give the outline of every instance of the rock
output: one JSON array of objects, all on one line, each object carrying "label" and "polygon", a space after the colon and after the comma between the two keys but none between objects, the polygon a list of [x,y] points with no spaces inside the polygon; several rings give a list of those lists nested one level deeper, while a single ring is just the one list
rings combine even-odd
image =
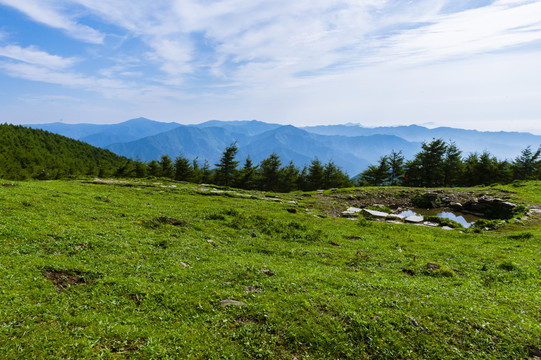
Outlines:
[{"label": "rock", "polygon": [[412,223],[422,223],[424,221],[424,217],[423,216],[419,216],[413,215],[405,218],[405,222]]},{"label": "rock", "polygon": [[449,208],[450,207],[456,210],[461,210],[463,209],[463,205],[461,203],[455,202],[453,202],[449,204]]},{"label": "rock", "polygon": [[431,262],[428,262],[427,264],[427,268],[431,270],[436,270],[440,268],[441,266],[439,264]]},{"label": "rock", "polygon": [[190,265],[186,263],[181,261],[182,262],[179,262],[180,265],[186,268],[189,267],[190,267]]},{"label": "rock", "polygon": [[242,306],[246,306],[247,304],[243,302],[229,299],[224,299],[226,300],[221,300],[220,303],[224,307],[229,305]]},{"label": "rock", "polygon": [[439,224],[437,223],[426,221],[424,222],[423,223],[424,226],[433,227],[439,227]]},{"label": "rock", "polygon": [[445,230],[452,230],[454,229],[448,226],[443,226],[442,229]]},{"label": "rock", "polygon": [[275,274],[271,271],[266,269],[261,270],[262,273],[268,276],[272,276]]},{"label": "rock", "polygon": [[388,214],[387,219],[388,220],[394,220],[401,221],[405,219],[406,217],[402,215],[394,214]]},{"label": "rock", "polygon": [[362,210],[363,214],[366,214],[372,217],[381,218],[386,219],[387,218],[389,214],[384,212],[373,210],[368,209],[364,209]]},{"label": "rock", "polygon": [[358,213],[362,211],[362,209],[354,207],[349,207],[348,209],[343,212],[342,211],[342,216],[345,217],[356,217]]},{"label": "rock", "polygon": [[214,245],[215,245],[215,241],[211,240],[207,240],[207,243]]}]

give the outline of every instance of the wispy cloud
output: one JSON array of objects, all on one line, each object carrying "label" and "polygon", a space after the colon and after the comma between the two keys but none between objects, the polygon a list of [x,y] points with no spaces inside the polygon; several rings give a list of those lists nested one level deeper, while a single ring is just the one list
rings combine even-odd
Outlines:
[{"label": "wispy cloud", "polygon": [[[11,59],[0,64],[4,72],[14,77],[94,91],[116,99],[122,98],[138,105],[143,98],[171,103],[171,109],[177,103],[197,102],[193,106],[205,116],[220,117],[212,108],[228,109],[233,114],[244,108],[252,112],[246,117],[261,117],[256,111],[258,106],[265,112],[279,115],[282,105],[289,116],[300,116],[315,104],[312,116],[333,116],[335,109],[322,110],[326,98],[333,98],[333,104],[341,104],[349,122],[359,111],[360,96],[371,100],[362,104],[376,112],[374,104],[387,110],[389,100],[398,108],[404,106],[404,97],[418,96],[411,103],[420,106],[427,88],[461,79],[461,71],[467,63],[475,69],[466,74],[472,78],[467,87],[454,88],[455,93],[443,86],[441,91],[445,100],[453,96],[454,105],[467,101],[471,110],[474,99],[481,100],[477,93],[465,91],[482,82],[488,83],[495,72],[481,78],[477,69],[494,56],[504,60],[494,62],[492,66],[509,72],[510,82],[517,77],[515,67],[532,64],[524,54],[527,45],[541,41],[541,0],[283,0],[262,1],[240,0],[0,0],[0,4],[13,7],[37,22],[62,31],[63,35],[80,40],[84,52],[58,52],[51,43],[8,42],[13,34],[3,37],[0,55]],[[538,86],[522,79],[514,93],[539,95]],[[497,100],[508,95],[494,85],[494,91],[486,97]],[[532,47],[526,50],[537,59],[541,53]],[[419,79],[420,83],[412,90],[408,86]],[[114,37],[121,37],[123,42],[112,44]],[[438,84],[431,79],[442,76]],[[405,107],[414,114],[417,109]],[[453,73],[453,79],[444,77]]]},{"label": "wispy cloud", "polygon": [[14,45],[8,45],[6,46],[0,47],[0,56],[20,61],[31,64],[43,66],[47,68],[60,69],[70,67],[78,60],[74,58],[66,58],[56,55],[52,55],[37,49],[33,45],[25,48]]},{"label": "wispy cloud", "polygon": [[47,0],[0,0],[0,4],[6,5],[14,8],[24,13],[35,21],[39,22],[51,27],[63,30],[68,36],[91,43],[102,44],[105,36],[98,31],[88,26],[76,22],[73,17],[63,12],[62,9],[58,9],[58,2]]}]

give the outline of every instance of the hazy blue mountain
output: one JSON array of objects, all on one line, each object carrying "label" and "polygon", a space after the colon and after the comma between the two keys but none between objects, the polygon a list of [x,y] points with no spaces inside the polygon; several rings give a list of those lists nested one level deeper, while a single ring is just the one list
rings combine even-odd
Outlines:
[{"label": "hazy blue mountain", "polygon": [[190,126],[201,128],[214,127],[218,127],[226,129],[232,132],[242,133],[246,135],[257,135],[265,132],[271,130],[281,127],[283,125],[277,124],[267,123],[255,120],[247,121],[226,121],[212,120],[200,124],[192,125]]},{"label": "hazy blue mountain", "polygon": [[[242,132],[243,126],[206,127],[186,126],[181,125],[173,130],[131,142],[114,144],[106,148],[120,155],[146,161],[157,159],[163,154],[167,154],[173,159],[180,154],[190,159],[208,160],[211,166],[218,162],[225,147],[236,141],[239,148],[237,159],[242,164],[248,155],[257,164],[274,152],[279,155],[283,165],[292,161],[299,167],[307,165],[316,157],[324,163],[332,161],[353,176],[364,169],[372,162],[393,149],[404,149],[413,154],[419,149],[419,143],[411,143],[397,137],[380,135],[359,137],[327,136],[316,135],[292,126],[279,126],[256,135],[248,135],[255,130]],[[262,124],[248,124],[260,126]]]},{"label": "hazy blue mountain", "polygon": [[522,132],[484,132],[473,130],[469,130],[446,127],[442,127],[431,129],[416,125],[405,126],[368,128],[355,124],[350,124],[346,125],[336,125],[304,127],[303,129],[316,134],[326,135],[363,136],[379,134],[386,135],[394,135],[402,138],[408,141],[415,142],[430,141],[434,138],[440,138],[446,141],[454,141],[459,148],[466,154],[473,152],[482,152],[486,150],[500,159],[513,159],[525,148],[530,145],[535,149],[541,144],[541,136],[531,134]]},{"label": "hazy blue mountain", "polygon": [[39,124],[27,125],[33,128],[45,130],[86,142],[94,146],[101,147],[105,147],[114,143],[134,141],[145,137],[155,135],[172,129],[181,125],[174,123],[165,123],[151,120],[144,118],[138,118],[115,124],[105,124],[101,125],[91,124],[67,124],[63,123]]},{"label": "hazy blue mountain", "polygon": [[245,142],[246,136],[243,134],[234,133],[226,129],[214,127],[200,128],[189,126],[181,125],[175,128],[175,129],[134,141],[114,144],[107,146],[108,149],[118,154],[123,154],[134,159],[140,159],[144,161],[157,160],[163,155],[168,155],[174,160],[179,154],[190,159],[198,157],[202,160],[208,160],[212,165],[218,161],[225,147],[236,141],[240,143]]}]

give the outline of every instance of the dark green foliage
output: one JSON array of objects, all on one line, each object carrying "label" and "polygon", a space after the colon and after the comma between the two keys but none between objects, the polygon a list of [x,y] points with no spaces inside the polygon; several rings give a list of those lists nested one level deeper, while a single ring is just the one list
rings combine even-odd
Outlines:
[{"label": "dark green foliage", "polygon": [[255,189],[256,185],[256,173],[257,167],[253,165],[253,163],[250,157],[247,157],[244,164],[243,168],[239,171],[236,183],[235,184],[236,187],[250,190]]},{"label": "dark green foliage", "polygon": [[539,178],[541,174],[541,147],[534,153],[532,151],[530,146],[522,151],[521,155],[516,158],[513,163],[514,178],[519,180],[523,180]]},{"label": "dark green foliage", "polygon": [[403,178],[404,172],[404,156],[402,155],[402,151],[397,152],[392,150],[391,154],[387,157],[387,161],[389,166],[389,185],[393,186],[399,184],[401,178]]},{"label": "dark green foliage", "polygon": [[280,170],[281,162],[278,155],[276,153],[272,153],[269,157],[261,161],[259,165],[259,189],[267,191],[278,191],[280,187],[279,181],[280,175]]},{"label": "dark green foliage", "polygon": [[167,155],[162,155],[159,164],[159,175],[163,177],[172,179],[175,175],[175,173],[173,165],[171,158]]},{"label": "dark green foliage", "polygon": [[21,180],[29,178],[40,179],[54,179],[81,176],[91,176],[112,175],[118,172],[122,174],[127,173],[132,174],[132,162],[107,150],[100,149],[79,141],[45,131],[7,124],[0,124],[0,178]]},{"label": "dark green foliage", "polygon": [[513,163],[499,160],[486,151],[481,154],[473,153],[462,159],[462,153],[453,142],[446,143],[441,139],[436,139],[429,143],[423,143],[422,150],[414,158],[406,163],[403,173],[402,167],[403,157],[394,151],[388,156],[381,157],[378,164],[369,166],[360,176],[358,185],[370,185],[374,186],[391,185],[402,185],[420,187],[434,187],[445,186],[450,187],[501,184],[509,183],[514,180],[533,179],[541,179],[541,148],[535,153],[528,146]]},{"label": "dark green foliage", "polygon": [[229,186],[233,183],[233,179],[235,175],[237,164],[238,166],[238,161],[235,161],[235,157],[238,151],[238,147],[235,142],[225,149],[220,160],[220,163],[216,164],[217,169],[216,171],[215,178],[216,184],[221,185]]},{"label": "dark green foliage", "polygon": [[388,158],[389,157],[385,156],[380,158],[378,165],[370,165],[367,170],[362,173],[360,177],[359,185],[380,186],[388,184],[390,173],[390,167],[388,162]]},{"label": "dark green foliage", "polygon": [[305,190],[313,190],[322,189],[324,186],[324,168],[321,162],[316,158],[312,162],[308,168],[307,180],[307,184],[308,188]]},{"label": "dark green foliage", "polygon": [[188,159],[184,157],[180,154],[175,160],[174,164],[175,176],[175,180],[183,181],[187,181],[191,179],[193,175],[194,171],[192,165]]}]

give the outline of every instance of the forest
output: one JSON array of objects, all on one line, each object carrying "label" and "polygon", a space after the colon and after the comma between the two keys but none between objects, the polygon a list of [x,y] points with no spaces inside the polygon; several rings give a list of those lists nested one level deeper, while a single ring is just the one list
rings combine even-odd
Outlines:
[{"label": "forest", "polygon": [[518,180],[530,180],[541,179],[541,147],[535,151],[528,146],[512,161],[498,159],[487,152],[464,155],[454,143],[436,139],[422,144],[421,150],[410,160],[406,160],[400,151],[381,157],[377,164],[370,165],[365,171],[352,178],[332,161],[324,163],[316,158],[302,168],[291,162],[284,164],[275,152],[256,165],[248,156],[241,165],[236,157],[238,150],[236,143],[226,146],[218,164],[210,164],[206,161],[190,160],[180,153],[175,159],[163,154],[160,159],[147,162],[125,158],[106,150],[94,147],[85,143],[45,131],[3,123],[0,127],[0,178],[19,180],[28,179],[56,179],[86,176],[136,178],[159,177],[173,180],[197,183],[208,183],[245,189],[280,192],[301,191],[358,186],[392,186],[443,187],[486,185],[497,183],[505,184]]}]

